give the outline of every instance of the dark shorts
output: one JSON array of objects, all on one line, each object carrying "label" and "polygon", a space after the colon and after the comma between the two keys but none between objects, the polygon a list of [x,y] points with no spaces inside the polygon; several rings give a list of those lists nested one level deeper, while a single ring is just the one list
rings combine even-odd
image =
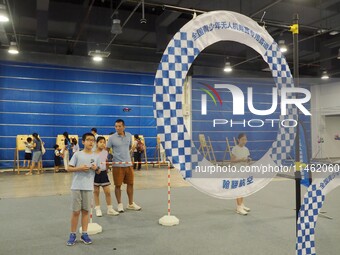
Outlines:
[{"label": "dark shorts", "polygon": [[56,166],[60,166],[61,164],[61,157],[55,157],[54,160],[54,165]]},{"label": "dark shorts", "polygon": [[32,153],[25,153],[25,160],[32,160]]},{"label": "dark shorts", "polygon": [[107,186],[111,184],[106,171],[101,171],[100,174],[95,174],[94,185],[95,186]]}]

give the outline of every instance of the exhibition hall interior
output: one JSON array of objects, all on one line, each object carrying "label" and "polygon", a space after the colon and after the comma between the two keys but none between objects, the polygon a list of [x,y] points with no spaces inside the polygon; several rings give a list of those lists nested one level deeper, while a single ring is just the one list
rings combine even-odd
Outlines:
[{"label": "exhibition hall interior", "polygon": [[340,235],[340,99],[340,1],[332,0],[86,0],[0,0],[0,254],[35,254],[118,254],[181,254],[192,255],[214,254],[292,255],[338,254]]}]

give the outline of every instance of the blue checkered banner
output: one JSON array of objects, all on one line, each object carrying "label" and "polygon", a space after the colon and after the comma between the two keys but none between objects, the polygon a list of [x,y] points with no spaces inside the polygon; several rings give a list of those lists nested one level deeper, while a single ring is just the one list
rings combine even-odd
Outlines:
[{"label": "blue checkered banner", "polygon": [[[334,172],[325,177],[319,178],[315,175],[313,183],[309,187],[304,197],[299,214],[297,231],[296,250],[296,255],[316,255],[316,249],[315,230],[317,219],[325,199],[325,195],[340,185],[340,174],[334,166],[330,165],[331,166],[324,166],[324,168],[329,168],[322,171],[329,172]],[[330,169],[332,167],[335,169]]]},{"label": "blue checkered banner", "polygon": [[[277,44],[264,28],[248,17],[237,13],[225,11],[213,11],[199,16],[188,23],[177,32],[165,50],[157,71],[154,82],[155,90],[153,99],[154,105],[154,115],[157,120],[157,130],[169,159],[175,167],[179,169],[183,177],[199,190],[212,196],[224,199],[231,199],[247,196],[261,189],[269,183],[276,173],[267,173],[266,178],[257,178],[251,174],[247,173],[235,176],[229,174],[225,176],[219,176],[209,173],[209,175],[198,173],[198,169],[214,165],[204,158],[194,145],[184,123],[182,108],[182,88],[191,65],[197,56],[207,47],[219,41],[233,41],[245,44],[258,52],[268,64],[272,71],[272,75],[278,90],[279,98],[281,94],[281,88],[293,88],[293,78],[284,56],[281,53]],[[293,145],[295,137],[295,128],[281,126],[277,133],[277,138],[265,155],[253,165],[267,165],[280,166],[282,161],[286,159]],[[280,116],[280,121],[286,118],[297,120],[297,110],[295,106],[287,105],[287,116]],[[226,183],[233,183],[229,189]]]}]

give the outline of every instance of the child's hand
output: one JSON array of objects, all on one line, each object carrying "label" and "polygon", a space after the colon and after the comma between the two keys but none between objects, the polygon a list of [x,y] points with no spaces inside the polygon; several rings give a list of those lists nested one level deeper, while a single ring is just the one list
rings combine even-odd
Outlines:
[{"label": "child's hand", "polygon": [[100,174],[101,170],[101,169],[94,164],[91,166],[91,170],[95,171],[95,173]]},{"label": "child's hand", "polygon": [[82,165],[84,166],[79,167],[80,171],[88,171],[89,169],[90,168],[86,165]]}]

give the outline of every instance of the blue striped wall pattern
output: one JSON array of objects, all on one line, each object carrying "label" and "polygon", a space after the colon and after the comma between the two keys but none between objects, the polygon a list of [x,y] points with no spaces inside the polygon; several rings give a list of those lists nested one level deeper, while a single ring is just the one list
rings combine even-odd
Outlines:
[{"label": "blue striped wall pattern", "polygon": [[[80,136],[94,127],[103,135],[114,131],[114,121],[119,118],[126,120],[127,130],[133,134],[143,134],[146,140],[148,159],[153,160],[156,143],[156,132],[152,101],[154,74],[150,73],[134,73],[85,69],[46,65],[39,65],[23,63],[0,62],[0,168],[11,168],[13,164],[16,134],[30,134],[34,132],[39,133],[46,144],[47,151],[44,157],[44,166],[53,166],[53,147],[57,134],[61,134],[65,131]],[[208,117],[200,114],[202,87],[201,82],[210,84],[228,82],[239,86],[244,92],[247,86],[253,86],[255,94],[255,108],[267,109],[271,101],[271,84],[259,84],[243,81],[194,77],[192,87],[192,119],[193,139],[198,149],[198,134],[203,133],[211,138],[217,159],[222,159],[226,147],[225,140],[226,135],[232,142],[232,137],[236,137],[239,132],[246,132],[248,136],[248,146],[254,159],[260,158],[268,149],[276,136],[277,129],[264,129],[256,130],[237,127],[230,129],[220,126],[216,129],[211,130],[211,118],[231,118],[232,109],[231,94],[226,91],[219,91],[223,101],[223,107],[215,106],[208,95]],[[310,117],[301,116],[307,128],[307,139],[310,144]],[[123,112],[123,107],[129,107],[133,111]],[[245,119],[253,116],[246,111]],[[20,158],[24,159],[24,152],[20,152]],[[278,116],[279,112],[277,110],[274,115]]]},{"label": "blue striped wall pattern", "polygon": [[[114,131],[114,123],[116,119],[121,118],[125,120],[128,132],[143,134],[146,140],[148,158],[153,160],[156,141],[156,130],[152,102],[154,74],[119,72],[82,69],[54,66],[12,63],[8,62],[0,62],[0,168],[11,168],[13,164],[16,136],[18,134],[30,134],[34,132],[38,132],[46,145],[47,151],[43,158],[45,166],[53,166],[53,148],[57,135],[66,131],[80,136],[94,127],[98,128],[98,133],[105,135]],[[132,108],[131,112],[123,112],[124,107]],[[20,152],[20,158],[24,159],[24,152]]]},{"label": "blue striped wall pattern", "polygon": [[[278,119],[280,112],[279,105],[274,113],[269,116],[258,116],[253,114],[248,110],[247,101],[247,87],[253,87],[253,100],[255,109],[264,110],[271,108],[272,102],[272,87],[275,87],[274,81],[267,79],[245,79],[227,78],[215,79],[204,77],[195,77],[192,82],[192,136],[196,147],[199,148],[200,144],[198,139],[199,134],[204,134],[206,138],[210,137],[217,161],[222,161],[226,147],[226,136],[231,146],[234,146],[233,137],[237,138],[239,133],[246,133],[248,140],[247,146],[250,151],[252,159],[259,160],[268,150],[276,138],[278,128],[277,124],[274,129],[269,124],[259,128],[255,128],[247,126],[236,125],[231,128],[230,125],[219,125],[212,127],[213,119],[224,119],[236,121],[255,119]],[[224,103],[220,105],[216,97],[217,104],[216,106],[208,94],[207,97],[207,115],[201,115],[201,95],[206,93],[201,90],[201,88],[208,89],[202,84],[207,84],[214,87],[214,84],[231,84],[240,88],[245,96],[245,116],[233,116],[232,101],[233,100],[231,92],[225,89],[216,89]],[[311,144],[311,118],[300,113],[299,118],[304,122],[306,129],[306,133],[307,143],[310,148]],[[306,109],[310,109],[310,102],[305,104]],[[227,152],[226,160],[231,159]],[[306,85],[301,85],[301,87],[310,88]]]}]

